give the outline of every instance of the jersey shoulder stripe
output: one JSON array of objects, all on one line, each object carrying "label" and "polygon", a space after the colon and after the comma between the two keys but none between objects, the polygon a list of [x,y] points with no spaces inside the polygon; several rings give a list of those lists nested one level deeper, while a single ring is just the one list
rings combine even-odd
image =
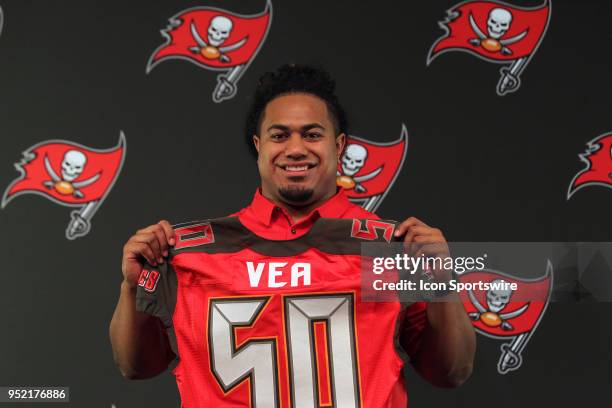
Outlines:
[{"label": "jersey shoulder stripe", "polygon": [[342,255],[359,254],[361,249],[361,244],[365,242],[390,242],[394,240],[393,233],[398,223],[392,220],[368,219],[348,219],[322,218],[318,219],[307,233],[300,237],[290,240],[270,240],[257,235],[243,225],[237,216],[224,217],[180,224],[175,226],[176,244],[171,250],[172,256],[183,252],[226,253],[235,253],[247,248],[263,255],[272,256],[294,256],[313,248],[325,253]]}]

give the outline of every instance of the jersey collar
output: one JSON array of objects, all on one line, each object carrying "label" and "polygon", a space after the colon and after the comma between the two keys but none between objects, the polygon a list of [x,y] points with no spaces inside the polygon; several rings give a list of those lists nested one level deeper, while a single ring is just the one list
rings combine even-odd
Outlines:
[{"label": "jersey collar", "polygon": [[[301,222],[315,218],[341,218],[344,213],[350,208],[350,203],[343,188],[338,188],[336,194],[330,198],[318,207],[312,210]],[[261,186],[255,192],[251,205],[252,208],[265,226],[270,226],[273,220],[274,211],[285,211],[261,194]],[[286,214],[289,219],[288,213]]]}]

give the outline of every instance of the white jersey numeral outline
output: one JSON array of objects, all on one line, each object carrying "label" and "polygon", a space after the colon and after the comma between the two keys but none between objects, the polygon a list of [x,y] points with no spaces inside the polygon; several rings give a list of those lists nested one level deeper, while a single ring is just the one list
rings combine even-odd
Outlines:
[{"label": "white jersey numeral outline", "polygon": [[[285,333],[292,408],[318,408],[319,402],[314,333],[314,323],[325,321],[332,403],[333,408],[356,408],[361,406],[355,329],[354,298],[353,293],[282,296],[285,318]],[[271,297],[235,298],[214,299],[210,300],[208,339],[212,371],[224,392],[228,393],[246,379],[250,379],[251,406],[255,408],[276,408],[280,406],[277,353],[277,346],[275,337],[248,340],[239,347],[235,346],[235,328],[253,325],[261,314]]]}]

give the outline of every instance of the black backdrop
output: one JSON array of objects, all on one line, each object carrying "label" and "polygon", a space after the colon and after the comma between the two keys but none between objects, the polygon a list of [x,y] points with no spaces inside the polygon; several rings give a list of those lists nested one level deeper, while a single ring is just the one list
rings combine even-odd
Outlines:
[{"label": "black backdrop", "polygon": [[[610,241],[612,193],[607,187],[586,187],[567,199],[567,188],[573,176],[585,166],[577,156],[595,136],[611,131],[610,112],[612,92],[609,18],[612,6],[605,1],[552,1],[552,18],[542,44],[522,76],[523,86],[515,93],[501,97],[495,93],[499,67],[464,53],[445,53],[426,67],[428,49],[443,33],[437,24],[455,1],[404,2],[274,1],[271,29],[263,47],[240,82],[237,97],[219,104],[211,102],[216,74],[182,61],[164,62],[147,75],[144,68],[152,52],[163,42],[158,30],[166,27],[168,18],[192,6],[214,6],[244,14],[256,14],[264,8],[264,1],[49,1],[0,0],[5,22],[0,41],[0,190],[19,175],[12,166],[29,146],[50,139],[65,139],[96,148],[115,146],[121,129],[126,133],[127,159],[115,186],[93,220],[91,233],[72,242],[63,237],[69,210],[35,195],[20,196],[0,212],[2,264],[0,302],[2,320],[0,385],[70,385],[72,407],[177,407],[179,403],[174,379],[169,372],[149,381],[125,381],[113,364],[108,336],[108,326],[119,292],[122,243],[137,229],[164,218],[174,222],[225,215],[246,205],[258,184],[257,170],[244,144],[243,120],[257,76],[286,62],[323,64],[337,78],[339,95],[349,113],[351,134],[378,142],[397,140],[403,122],[410,133],[407,159],[396,182],[377,212],[382,216],[397,219],[413,215],[441,228],[451,241]],[[607,401],[612,375],[612,306],[608,303],[552,303],[525,351],[523,367],[504,376],[496,372],[500,343],[479,335],[475,373],[468,383],[456,390],[439,390],[421,381],[410,368],[406,374],[411,406],[542,406],[572,406]],[[539,5],[537,1],[512,1],[517,6]]]}]

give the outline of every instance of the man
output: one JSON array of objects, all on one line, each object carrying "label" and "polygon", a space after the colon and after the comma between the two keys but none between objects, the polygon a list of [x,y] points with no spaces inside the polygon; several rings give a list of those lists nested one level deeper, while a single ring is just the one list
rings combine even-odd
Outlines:
[{"label": "man", "polygon": [[[397,302],[364,302],[360,301],[359,245],[362,241],[351,232],[364,219],[379,219],[376,215],[350,203],[342,189],[336,189],[336,171],[346,140],[346,117],[334,93],[334,83],[325,71],[291,64],[261,77],[247,121],[247,137],[256,154],[261,183],[250,205],[230,217],[172,226],[165,220],[138,231],[124,246],[121,293],[109,330],[116,363],[125,377],[133,379],[149,378],[159,374],[180,357],[175,373],[184,407],[223,406],[268,407],[331,405],[345,407],[406,407],[406,397],[401,374],[402,363],[393,348],[396,333],[414,368],[429,382],[442,387],[457,387],[471,375],[476,340],[471,324],[459,300],[438,303],[402,305]],[[411,216],[393,227],[395,238],[417,245],[422,253],[432,254],[447,246],[442,232]]]}]

